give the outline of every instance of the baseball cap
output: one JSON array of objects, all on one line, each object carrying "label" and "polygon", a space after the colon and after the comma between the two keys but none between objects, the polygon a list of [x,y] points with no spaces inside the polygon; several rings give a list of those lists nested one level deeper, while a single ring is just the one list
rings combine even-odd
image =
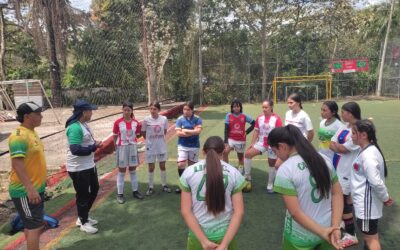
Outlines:
[{"label": "baseball cap", "polygon": [[43,110],[44,109],[37,104],[31,101],[32,102],[28,102],[20,104],[17,109],[17,117],[16,119],[21,122],[23,122],[23,118],[25,114],[29,114],[33,112],[42,112]]},{"label": "baseball cap", "polygon": [[85,110],[97,110],[97,106],[95,105],[93,105],[84,100],[77,100],[75,104],[73,106],[75,111],[78,110],[84,111]]}]

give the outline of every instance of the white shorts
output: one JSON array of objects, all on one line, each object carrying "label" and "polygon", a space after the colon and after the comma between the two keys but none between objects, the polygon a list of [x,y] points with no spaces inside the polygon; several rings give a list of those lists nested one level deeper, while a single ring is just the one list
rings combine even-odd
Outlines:
[{"label": "white shorts", "polygon": [[146,163],[155,163],[156,161],[160,162],[164,162],[167,161],[168,158],[167,153],[159,154],[150,154],[146,152],[146,157],[145,159]]},{"label": "white shorts", "polygon": [[199,154],[199,148],[187,148],[189,147],[178,146],[178,153],[177,162],[182,162],[188,160],[192,162],[198,162]]},{"label": "white shorts", "polygon": [[270,146],[267,147],[269,148],[265,148],[265,146],[260,142],[256,142],[258,143],[255,143],[253,147],[257,150],[261,152],[261,154],[262,154],[268,151],[268,158],[273,159],[277,159],[277,158],[276,154],[275,154]]},{"label": "white shorts", "polygon": [[342,177],[338,176],[338,179],[342,189],[343,194],[345,195],[349,195],[351,191],[350,182],[350,176],[346,176]]},{"label": "white shorts", "polygon": [[137,145],[135,144],[131,144],[129,145],[123,145],[117,146],[116,152],[117,166],[118,167],[122,167],[124,168],[130,166],[138,166],[139,164],[138,154],[137,149]]},{"label": "white shorts", "polygon": [[231,139],[228,139],[228,143],[229,147],[234,149],[237,153],[244,153],[245,151],[246,142],[244,141],[239,141]]}]

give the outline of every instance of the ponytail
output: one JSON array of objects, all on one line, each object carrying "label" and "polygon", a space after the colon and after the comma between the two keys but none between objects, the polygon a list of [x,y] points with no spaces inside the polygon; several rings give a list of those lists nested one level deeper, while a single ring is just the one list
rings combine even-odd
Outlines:
[{"label": "ponytail", "polygon": [[206,190],[205,199],[207,207],[209,213],[211,213],[215,216],[224,211],[225,209],[225,190],[223,178],[223,168],[220,160],[219,155],[223,153],[224,147],[224,142],[220,137],[216,136],[212,136],[207,139],[202,149],[206,152]]},{"label": "ponytail", "polygon": [[358,120],[355,125],[355,129],[360,132],[365,132],[367,135],[369,142],[377,148],[381,155],[383,159],[384,167],[384,175],[386,178],[388,173],[386,161],[382,151],[378,144],[376,136],[376,129],[372,121],[365,119],[363,120]]},{"label": "ponytail", "polygon": [[302,158],[306,164],[311,176],[313,177],[316,183],[316,187],[318,190],[320,195],[325,198],[329,198],[329,194],[331,189],[332,184],[329,170],[327,165],[325,161],[322,156],[318,153],[312,145],[302,134],[298,128],[293,125],[288,125],[284,127],[280,127],[273,129],[270,133],[268,137],[268,144],[272,147],[279,147],[279,143],[284,143],[290,146],[295,148],[297,152]]}]

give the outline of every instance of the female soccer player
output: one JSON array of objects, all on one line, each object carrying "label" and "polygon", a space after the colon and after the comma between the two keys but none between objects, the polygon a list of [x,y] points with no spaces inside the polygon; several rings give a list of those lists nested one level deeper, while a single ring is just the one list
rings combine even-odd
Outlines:
[{"label": "female soccer player", "polygon": [[73,114],[66,122],[66,133],[69,146],[67,150],[67,156],[66,167],[69,175],[73,182],[73,185],[76,192],[76,203],[78,214],[76,225],[79,226],[81,231],[92,234],[96,233],[98,230],[95,226],[99,221],[89,218],[89,212],[97,196],[99,185],[96,166],[94,160],[94,153],[97,148],[101,147],[102,143],[94,140],[92,133],[87,123],[91,120],[92,115],[92,111],[97,109],[97,107],[83,100],[78,100],[74,105]]},{"label": "female soccer player", "polygon": [[[194,114],[194,103],[190,101],[185,103],[183,109],[183,115],[178,118],[176,122],[176,133],[178,137],[178,173],[180,178],[186,167],[186,161],[189,166],[197,162],[198,160],[200,144],[199,138],[202,128],[202,119]],[[176,193],[180,193],[181,189],[178,187],[175,191]]]},{"label": "female soccer player", "polygon": [[268,193],[273,193],[273,186],[275,175],[275,165],[277,157],[271,149],[268,144],[268,135],[273,128],[277,127],[281,127],[282,123],[281,118],[273,112],[273,108],[274,104],[272,100],[265,100],[262,104],[262,108],[263,114],[259,115],[256,120],[255,125],[255,130],[253,134],[251,144],[245,153],[244,166],[246,180],[248,181],[246,188],[242,191],[247,192],[251,191],[251,174],[252,158],[263,153],[268,151],[268,159],[269,171],[267,185],[266,189]]},{"label": "female soccer player", "polygon": [[244,212],[243,196],[241,191],[245,184],[245,179],[236,168],[220,160],[222,157],[224,149],[224,142],[219,136],[212,136],[207,139],[203,147],[203,151],[207,158],[189,167],[184,172],[180,179],[180,185],[182,189],[181,198],[181,212],[184,219],[190,230],[187,243],[187,250],[216,249],[227,249],[232,250],[237,248],[236,242],[234,238],[240,226]]},{"label": "female soccer player", "polygon": [[288,98],[287,102],[290,110],[286,112],[285,119],[285,125],[291,124],[299,128],[303,135],[311,142],[313,139],[314,135],[314,131],[312,123],[310,118],[308,114],[303,110],[301,98],[299,94],[295,93],[292,93]]},{"label": "female soccer player", "polygon": [[[237,153],[239,164],[239,169],[243,169],[243,159],[246,143],[246,135],[250,133],[254,129],[255,121],[249,116],[243,113],[242,103],[238,100],[234,100],[231,104],[231,112],[226,115],[225,120],[225,135],[224,140],[225,144],[225,148],[223,160],[228,163],[229,161],[229,154],[231,150],[235,150]],[[245,131],[246,122],[252,125],[247,129]]]},{"label": "female soccer player", "polygon": [[340,228],[341,216],[343,209],[343,201],[341,189],[338,179],[331,163],[317,152],[309,141],[305,139],[300,130],[293,125],[286,125],[288,126],[276,128],[270,132],[268,139],[268,143],[276,154],[283,162],[278,169],[274,187],[274,191],[282,194],[287,210],[284,226],[283,249],[333,249],[332,244],[336,249],[340,249]]},{"label": "female soccer player", "polygon": [[117,202],[121,204],[125,203],[124,192],[124,178],[127,167],[129,168],[133,197],[140,200],[144,198],[142,194],[138,190],[138,182],[136,172],[136,168],[139,164],[137,148],[137,137],[141,132],[141,124],[133,117],[133,104],[129,102],[124,102],[122,108],[123,116],[114,122],[113,130],[114,140],[116,150],[117,166],[119,171],[117,175]]},{"label": "female soccer player", "polygon": [[145,117],[142,123],[141,131],[146,140],[146,161],[148,164],[148,180],[149,186],[146,195],[152,195],[154,192],[154,176],[155,162],[158,161],[159,162],[161,182],[162,186],[162,191],[170,193],[171,191],[167,184],[166,179],[166,170],[165,166],[167,158],[167,148],[165,136],[167,132],[168,126],[168,121],[166,117],[159,114],[161,107],[159,102],[155,101],[149,105],[150,116]]},{"label": "female soccer player", "polygon": [[318,131],[319,147],[319,152],[323,154],[332,160],[333,158],[334,152],[329,149],[330,142],[332,137],[341,126],[343,125],[340,118],[338,114],[338,104],[334,101],[325,101],[321,108],[321,117],[324,119],[320,122],[320,126]]},{"label": "female soccer player", "polygon": [[341,185],[344,197],[344,202],[343,219],[345,226],[345,234],[342,240],[344,241],[345,247],[357,244],[359,243],[355,235],[355,230],[353,218],[353,204],[350,192],[350,180],[352,164],[358,153],[359,153],[360,147],[354,144],[351,138],[352,128],[357,121],[361,119],[361,110],[359,106],[356,102],[348,102],[343,105],[341,111],[341,117],[345,123],[336,133],[331,139],[330,148],[334,153],[333,164],[336,170],[340,184]]},{"label": "female soccer player", "polygon": [[375,127],[371,121],[367,120],[361,120],[356,122],[352,129],[352,137],[353,143],[360,146],[361,150],[353,163],[353,167],[351,173],[351,193],[353,200],[357,224],[364,237],[365,244],[364,249],[377,250],[381,249],[378,233],[378,221],[382,216],[382,211],[383,205],[390,206],[394,203],[392,199],[389,195],[384,181],[387,174],[385,159],[379,146],[377,143]]}]

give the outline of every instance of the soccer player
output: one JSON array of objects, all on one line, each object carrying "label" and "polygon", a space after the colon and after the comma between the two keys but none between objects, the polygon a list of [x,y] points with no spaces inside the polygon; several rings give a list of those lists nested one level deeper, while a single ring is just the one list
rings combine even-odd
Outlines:
[{"label": "soccer player", "polygon": [[162,186],[162,191],[169,193],[171,192],[171,189],[168,187],[166,179],[166,172],[167,148],[165,135],[166,135],[168,127],[168,121],[166,117],[159,114],[161,107],[159,102],[153,101],[149,106],[150,115],[144,118],[141,129],[142,133],[146,140],[146,161],[148,164],[148,184],[149,186],[146,195],[152,195],[154,192],[154,178],[155,162],[158,161],[159,162],[161,182]]},{"label": "soccer player", "polygon": [[[194,114],[194,106],[193,102],[189,101],[184,104],[183,111],[183,115],[177,119],[175,128],[178,139],[178,160],[177,158],[178,166],[178,173],[180,178],[186,167],[186,161],[189,166],[197,162],[198,160],[200,145],[199,136],[202,130],[202,119],[198,116]],[[179,194],[182,191],[179,187],[174,191]]]},{"label": "soccer player", "polygon": [[312,142],[314,135],[314,131],[312,123],[310,118],[308,114],[303,110],[301,98],[299,94],[295,93],[294,93],[289,96],[287,100],[288,106],[290,110],[286,112],[285,119],[285,125],[291,124],[299,128],[303,135],[311,142]]},{"label": "soccer player", "polygon": [[334,101],[325,101],[321,108],[321,117],[324,119],[320,122],[320,126],[318,131],[319,147],[319,152],[323,154],[329,158],[329,159],[333,160],[334,152],[329,149],[331,139],[338,129],[343,126],[339,115],[338,114],[338,104]]},{"label": "soccer player", "polygon": [[73,183],[74,188],[76,192],[76,203],[78,214],[76,225],[80,227],[80,230],[90,234],[95,234],[98,230],[95,226],[99,221],[89,218],[89,212],[97,196],[99,185],[96,166],[94,160],[94,153],[96,149],[102,146],[102,143],[94,139],[91,131],[87,123],[91,120],[92,115],[92,111],[97,109],[97,107],[83,100],[78,100],[74,105],[73,115],[66,120],[66,132],[68,143],[66,168]]},{"label": "soccer player", "polygon": [[24,232],[27,243],[27,250],[38,250],[40,235],[44,225],[43,219],[44,211],[44,195],[46,183],[47,170],[43,144],[34,129],[40,126],[43,117],[41,113],[43,109],[34,102],[27,102],[18,106],[16,120],[21,123],[11,134],[8,139],[9,149],[11,160],[11,167],[9,188],[8,190],[17,211],[21,217],[24,225]]},{"label": "soccer player", "polygon": [[[229,154],[231,150],[235,150],[237,153],[239,164],[239,170],[242,169],[244,164],[243,159],[246,143],[246,135],[250,133],[254,129],[255,121],[249,116],[243,113],[242,103],[238,100],[234,100],[231,104],[231,112],[226,115],[225,120],[224,140],[225,144],[225,148],[223,160],[229,164]],[[251,125],[246,131],[245,127],[247,121]]]},{"label": "soccer player", "polygon": [[361,110],[359,106],[356,102],[348,102],[343,105],[341,109],[341,117],[345,123],[336,133],[331,139],[330,148],[334,153],[333,164],[336,170],[340,184],[342,188],[344,202],[343,219],[345,226],[345,234],[342,240],[343,240],[345,247],[357,244],[359,243],[355,235],[355,228],[353,218],[353,204],[350,192],[351,186],[350,180],[352,164],[360,150],[359,146],[354,144],[351,137],[352,133],[352,126],[354,126],[357,121],[361,119]]},{"label": "soccer player", "polygon": [[241,191],[246,182],[244,178],[237,169],[227,163],[221,161],[224,149],[224,142],[219,136],[212,136],[207,139],[203,147],[203,151],[206,156],[206,159],[188,167],[181,176],[180,181],[180,185],[182,189],[181,198],[181,213],[185,221],[189,228],[189,234],[187,242],[187,250],[216,249],[228,249],[233,250],[238,249],[234,238],[240,226],[244,212],[243,196]]},{"label": "soccer player", "polygon": [[274,191],[282,194],[287,211],[284,225],[283,242],[283,249],[330,249],[341,249],[340,234],[340,225],[343,208],[343,198],[340,185],[337,176],[329,159],[319,154],[308,140],[304,137],[299,129],[293,125],[286,125],[288,126],[276,128],[269,133],[268,142],[271,147],[276,154],[283,162],[278,169],[274,187]]},{"label": "soccer player", "polygon": [[364,249],[377,250],[381,249],[378,233],[378,221],[382,216],[382,211],[383,205],[388,206],[392,205],[393,201],[389,194],[384,181],[387,174],[386,163],[381,150],[377,142],[375,127],[371,121],[367,120],[361,120],[356,122],[352,129],[352,137],[353,143],[360,146],[361,150],[353,163],[353,167],[351,173],[351,191],[358,228],[362,232],[365,243]]},{"label": "soccer player", "polygon": [[259,115],[256,119],[255,128],[249,148],[246,150],[245,155],[244,164],[245,176],[248,183],[243,192],[251,192],[251,176],[252,158],[263,153],[268,151],[268,162],[269,168],[268,179],[266,189],[268,193],[273,193],[273,185],[276,171],[275,169],[275,165],[277,157],[268,144],[268,135],[272,129],[282,126],[282,122],[280,117],[273,112],[273,108],[274,104],[272,100],[265,100],[262,104],[262,108],[263,114]]},{"label": "soccer player", "polygon": [[141,123],[135,119],[133,113],[133,104],[130,102],[124,102],[122,108],[123,116],[114,122],[113,130],[114,140],[116,151],[116,155],[118,171],[117,180],[117,202],[121,204],[125,203],[124,192],[124,179],[127,166],[129,169],[132,192],[134,198],[141,200],[145,197],[138,191],[138,182],[136,172],[136,168],[139,164],[137,145],[137,136],[140,136],[141,132]]}]

